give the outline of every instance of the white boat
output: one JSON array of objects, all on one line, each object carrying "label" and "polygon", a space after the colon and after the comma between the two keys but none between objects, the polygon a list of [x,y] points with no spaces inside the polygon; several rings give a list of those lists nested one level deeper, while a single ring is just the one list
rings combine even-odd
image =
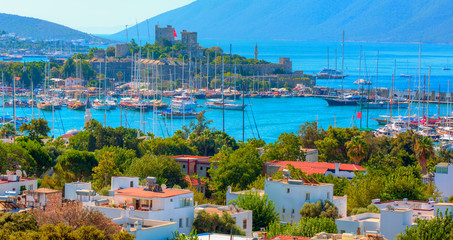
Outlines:
[{"label": "white boat", "polygon": [[207,103],[206,101],[206,106],[207,108],[216,109],[235,110],[244,110],[247,105],[239,104],[235,104],[234,101],[228,101],[215,99],[208,99]]},{"label": "white boat", "polygon": [[193,109],[195,110],[197,106],[196,101],[196,99],[186,95],[184,92],[181,96],[174,96],[172,99],[171,104],[171,108],[176,110],[179,109]]}]

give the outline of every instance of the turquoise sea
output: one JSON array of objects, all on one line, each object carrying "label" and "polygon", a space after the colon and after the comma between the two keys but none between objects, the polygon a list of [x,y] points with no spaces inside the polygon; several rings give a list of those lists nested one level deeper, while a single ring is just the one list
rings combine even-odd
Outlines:
[{"label": "turquoise sea", "polygon": [[[308,121],[318,121],[318,125],[326,129],[329,125],[343,127],[360,126],[360,120],[355,118],[359,107],[329,107],[323,99],[308,97],[306,98],[282,98],[246,99],[244,103],[249,104],[245,116],[245,138],[259,137],[268,142],[275,141],[282,132],[296,132],[300,125]],[[391,87],[391,76],[395,70],[397,76],[408,73],[415,76],[418,71],[418,58],[419,44],[363,43],[345,43],[344,72],[350,76],[344,80],[344,88],[358,88],[352,83],[358,79],[359,65],[359,49],[362,44],[362,54],[361,79],[365,76],[375,84],[376,75],[376,54],[379,49],[379,64],[378,87]],[[246,41],[200,40],[201,46],[219,46],[228,53],[231,42],[233,54],[238,54],[250,57],[254,56],[255,43],[258,43],[259,58],[273,62],[278,62],[278,57],[290,57],[293,63],[293,70],[302,70],[306,73],[315,73],[326,66],[327,46],[330,50],[330,67],[335,68],[334,48],[337,48],[338,56],[337,68],[341,69],[341,43],[333,42],[262,41]],[[449,63],[453,66],[453,45],[428,45],[422,44],[421,74],[428,74],[428,69],[431,65],[431,90],[438,90],[440,84],[441,92],[446,92],[449,79],[453,80],[453,71],[445,71],[441,70]],[[43,112],[35,108],[35,118],[38,114],[48,120],[50,127],[54,126],[55,137],[61,135],[70,129],[82,129],[84,122],[84,112],[65,109],[55,111],[54,118],[51,112]],[[185,124],[189,124],[190,120],[175,119],[172,121],[159,118],[153,124],[152,113],[145,113],[145,132],[153,132],[158,136],[168,136]],[[238,140],[242,140],[242,132],[243,124],[241,111],[225,111],[225,131]],[[364,109],[362,123],[363,127],[378,128],[377,122],[370,118],[388,114],[388,110],[369,110],[369,118],[367,122],[367,113]],[[213,120],[212,126],[219,130],[223,128],[222,110],[211,110],[205,114],[208,120]],[[128,127],[143,129],[139,112],[128,111],[127,116]],[[120,113],[119,109],[106,113],[107,125],[114,127],[121,126]],[[395,77],[395,88],[403,90],[408,88],[408,79]],[[321,86],[340,87],[340,80],[331,81],[323,80],[316,83]],[[93,118],[104,124],[104,111],[91,110]],[[31,108],[17,108],[17,116],[31,116]],[[430,116],[438,113],[439,109],[437,103],[429,106]],[[407,109],[394,109],[393,115],[407,115]],[[416,77],[412,82],[411,89],[417,89],[421,83]],[[412,114],[420,112],[422,107],[415,104],[412,107]],[[447,115],[447,105],[441,105],[440,111],[442,116]],[[5,108],[6,113],[12,114],[12,108]],[[123,126],[125,123],[125,114],[123,110]],[[453,81],[450,85],[450,93],[453,89]],[[197,104],[202,105],[204,101],[199,100]],[[396,69],[393,68],[396,59]]]}]

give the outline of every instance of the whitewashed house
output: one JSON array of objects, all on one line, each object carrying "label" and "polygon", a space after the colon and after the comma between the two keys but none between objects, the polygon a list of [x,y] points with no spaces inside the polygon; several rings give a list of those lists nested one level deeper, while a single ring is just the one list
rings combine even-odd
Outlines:
[{"label": "whitewashed house", "polygon": [[16,196],[20,194],[21,194],[22,191],[27,190],[36,190],[37,188],[37,179],[33,179],[24,177],[22,177],[22,172],[19,173],[20,169],[19,171],[13,172],[7,171],[7,175],[1,175],[0,178],[0,196],[4,196],[7,191],[10,194],[14,192]]},{"label": "whitewashed house", "polygon": [[[113,198],[104,204],[97,204],[91,208],[99,210],[106,216],[113,219],[114,222],[122,225],[126,223],[129,218],[137,219],[161,221],[174,222],[177,224],[177,230],[181,233],[187,234],[191,232],[194,217],[193,192],[188,190],[176,189],[168,189],[164,186],[156,185],[156,178],[150,177],[147,178],[147,185],[144,187],[135,187],[121,188],[120,183],[124,184],[126,183],[131,185],[135,183],[133,180],[123,177],[113,177],[112,181]],[[113,190],[115,188],[119,187],[121,189]]]},{"label": "whitewashed house", "polygon": [[449,197],[453,195],[453,164],[447,163],[440,163],[435,166],[434,181],[435,184],[438,189],[441,193],[441,195],[444,199],[448,199]]},{"label": "whitewashed house", "polygon": [[91,189],[91,182],[86,182],[88,183],[82,182],[75,182],[73,183],[65,183],[64,193],[64,197],[67,199],[72,200],[76,200],[84,202],[89,202],[95,200],[96,193],[95,191]]}]

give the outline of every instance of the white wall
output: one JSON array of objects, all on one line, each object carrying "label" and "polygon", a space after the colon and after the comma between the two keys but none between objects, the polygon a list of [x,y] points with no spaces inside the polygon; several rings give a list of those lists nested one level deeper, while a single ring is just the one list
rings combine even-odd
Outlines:
[{"label": "white wall", "polygon": [[[327,200],[333,202],[333,184],[307,185],[309,184],[288,184],[282,181],[275,181],[266,179],[265,184],[265,192],[268,196],[268,199],[274,201],[276,209],[279,214],[282,221],[284,222],[293,223],[298,222],[301,218],[299,211],[305,203],[315,203],[320,200],[324,201]],[[310,193],[310,199],[306,201],[306,193]]]},{"label": "white wall", "polygon": [[173,232],[176,232],[178,229],[178,225],[176,223],[172,224],[150,228],[146,228],[141,230],[136,231],[132,231],[130,232],[132,235],[136,236],[136,240],[163,240],[172,239],[173,237]]},{"label": "white wall", "polygon": [[[251,211],[248,210],[237,213],[231,214],[232,217],[236,219],[236,225],[240,227],[239,228],[245,232],[246,236],[252,236],[252,223],[253,225],[252,219],[253,219],[252,215],[252,211]],[[247,224],[246,228],[243,228],[243,223],[244,219],[246,220]]]},{"label": "white wall", "polygon": [[111,188],[112,192],[114,190],[123,189],[131,187],[131,181],[132,183],[132,187],[138,187],[139,185],[139,178],[137,177],[131,177],[120,176],[116,177],[112,177],[111,180]]},{"label": "white wall", "polygon": [[365,214],[353,215],[355,216],[346,217],[335,220],[337,225],[338,233],[350,233],[364,235],[368,231],[380,231],[380,221],[370,221],[370,219],[379,219],[381,214],[371,213],[363,213]]},{"label": "white wall", "polygon": [[346,217],[347,215],[347,195],[346,195],[342,197],[337,197],[333,199],[332,203],[338,208],[339,218]]},{"label": "white wall", "polygon": [[381,209],[381,235],[388,239],[394,239],[399,233],[404,231],[408,225],[410,227],[413,225],[412,221],[412,217],[413,211],[409,209],[403,209],[391,210]]},{"label": "white wall", "polygon": [[25,190],[36,190],[37,188],[37,180],[35,179],[31,179],[33,180],[27,180],[15,182],[0,183],[0,195],[5,195],[5,192],[8,191],[15,191],[17,196],[19,193],[20,195],[20,190],[21,186],[23,186],[27,189]]},{"label": "white wall", "polygon": [[[437,164],[436,168],[436,172],[434,176],[434,182],[439,191],[441,192],[441,196],[444,198],[448,198],[453,195],[453,165],[442,166],[438,165]],[[447,173],[440,173],[437,169],[439,167],[443,167],[447,168]]]},{"label": "white wall", "polygon": [[73,183],[65,183],[65,192],[64,192],[66,200],[67,199],[74,200],[78,200],[77,198],[76,191],[79,190],[91,190],[91,184],[90,182],[86,183],[82,182],[77,182]]}]

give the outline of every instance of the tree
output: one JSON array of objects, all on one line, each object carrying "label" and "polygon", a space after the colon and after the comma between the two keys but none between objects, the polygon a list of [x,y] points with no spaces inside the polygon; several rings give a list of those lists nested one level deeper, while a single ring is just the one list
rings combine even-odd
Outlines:
[{"label": "tree", "polygon": [[323,161],[330,162],[347,162],[348,157],[347,155],[346,142],[350,141],[352,137],[360,135],[360,132],[355,128],[341,128],[337,127],[335,128],[330,126],[325,133],[325,138],[315,141],[315,143],[319,152],[319,159]]},{"label": "tree", "polygon": [[229,204],[234,203],[239,207],[248,210],[252,210],[253,222],[253,230],[257,231],[264,227],[266,227],[273,222],[278,221],[279,217],[277,212],[275,208],[275,205],[273,201],[269,200],[266,194],[262,196],[255,192],[247,192],[244,194],[239,195],[237,199],[234,200]]},{"label": "tree", "polygon": [[121,82],[123,78],[123,74],[120,70],[119,73],[118,71],[116,75],[119,83],[120,82]]},{"label": "tree", "polygon": [[259,151],[251,146],[246,146],[234,151],[228,150],[226,149],[222,150],[211,158],[216,164],[217,168],[212,167],[208,170],[212,178],[213,187],[217,190],[216,194],[224,192],[228,186],[234,186],[240,189],[245,189],[261,175],[264,162],[259,156]]},{"label": "tree", "polygon": [[330,218],[314,218],[306,217],[308,218],[303,218],[298,222],[292,225],[288,224],[284,225],[278,222],[274,222],[267,227],[268,237],[271,238],[277,235],[302,236],[303,237],[312,237],[316,234],[320,232],[333,233],[337,233],[337,227],[334,220]]},{"label": "tree", "polygon": [[423,175],[427,173],[427,162],[431,155],[433,155],[434,151],[432,139],[429,137],[425,136],[420,139],[417,142],[414,148],[415,153],[417,154],[417,158],[419,163],[422,168],[421,172]]},{"label": "tree", "polygon": [[28,132],[28,135],[30,139],[35,140],[39,140],[39,137],[47,137],[47,135],[50,131],[47,121],[42,118],[38,118],[40,119],[34,119],[29,122],[30,123],[25,123],[21,126],[19,130],[22,132]]},{"label": "tree", "polygon": [[265,148],[262,158],[268,161],[276,160],[285,161],[305,161],[305,153],[301,149],[301,142],[299,137],[293,133],[282,133],[279,137],[276,142],[268,144]]},{"label": "tree", "polygon": [[190,145],[187,141],[176,136],[169,138],[154,138],[149,140],[143,141],[138,146],[140,154],[143,156],[147,154],[158,155],[172,156],[177,155],[198,155],[198,152],[196,148]]},{"label": "tree", "polygon": [[316,203],[305,203],[299,212],[300,215],[304,218],[308,217],[315,218],[315,217],[328,218],[334,219],[338,218],[338,208],[334,205],[328,200],[327,199],[324,203],[321,199]]},{"label": "tree", "polygon": [[145,178],[149,176],[156,177],[159,184],[165,184],[170,187],[175,185],[179,185],[183,188],[187,187],[187,184],[185,180],[184,175],[179,164],[174,161],[174,159],[162,156],[146,155],[140,158],[136,158],[131,164],[127,170],[127,174],[131,176],[137,176],[141,178]]},{"label": "tree", "polygon": [[375,205],[374,204],[371,204],[366,207],[367,208],[360,207],[362,208],[354,208],[351,212],[350,214],[351,216],[360,214],[365,213],[380,213],[380,212],[379,208]]},{"label": "tree", "polygon": [[71,149],[62,154],[57,160],[57,164],[55,166],[55,172],[58,176],[62,178],[67,182],[73,182],[79,180],[89,180],[92,174],[92,169],[97,165],[97,161],[93,153],[90,152],[73,150]]},{"label": "tree", "polygon": [[115,47],[111,46],[109,46],[108,48],[107,46],[106,53],[107,57],[114,57],[115,55]]},{"label": "tree", "polygon": [[367,156],[368,150],[368,146],[365,142],[361,136],[354,136],[351,140],[346,143],[347,155],[350,159],[352,159],[354,163],[359,164],[360,164],[363,159]]},{"label": "tree", "polygon": [[36,166],[33,171],[33,172],[28,173],[39,177],[40,176],[51,167],[52,167],[52,160],[48,153],[40,143],[35,140],[31,140],[27,138],[23,138],[20,140],[18,140],[18,145],[27,150],[28,154],[33,158],[36,163]]},{"label": "tree", "polygon": [[0,130],[0,135],[5,137],[7,138],[11,136],[15,135],[16,131],[14,128],[13,124],[9,123],[7,123],[3,125]]},{"label": "tree", "polygon": [[99,154],[97,159],[99,163],[98,166],[94,167],[93,170],[93,174],[92,174],[94,182],[93,183],[94,188],[98,191],[104,187],[110,185],[111,183],[111,177],[114,176],[118,176],[122,174],[115,164],[114,160],[113,153],[109,152],[105,152],[101,155]]},{"label": "tree", "polygon": [[245,233],[235,224],[235,220],[226,211],[222,212],[222,217],[215,213],[209,214],[204,210],[200,210],[197,214],[196,218],[194,219],[193,226],[197,233],[218,233],[238,235],[245,235]]},{"label": "tree", "polygon": [[27,172],[34,172],[36,168],[36,162],[26,150],[17,144],[8,144],[0,143],[0,173],[4,173],[7,169],[11,170],[15,170],[19,169],[24,170]]},{"label": "tree", "polygon": [[105,146],[104,148],[95,151],[95,155],[97,159],[99,159],[107,153],[109,153],[112,155],[113,159],[114,166],[122,173],[124,173],[129,165],[130,165],[136,156],[136,154],[135,150],[123,148],[116,146]]},{"label": "tree", "polygon": [[315,142],[324,138],[325,132],[323,129],[319,128],[317,122],[306,122],[306,123],[300,126],[300,130],[297,133],[298,135],[301,139],[301,145],[305,148],[317,148]]},{"label": "tree", "polygon": [[397,235],[396,239],[403,240],[423,239],[424,240],[437,240],[452,239],[453,235],[453,220],[451,212],[446,212],[443,214],[438,212],[436,217],[430,220],[419,218],[416,219],[416,227],[406,227],[404,233]]}]

